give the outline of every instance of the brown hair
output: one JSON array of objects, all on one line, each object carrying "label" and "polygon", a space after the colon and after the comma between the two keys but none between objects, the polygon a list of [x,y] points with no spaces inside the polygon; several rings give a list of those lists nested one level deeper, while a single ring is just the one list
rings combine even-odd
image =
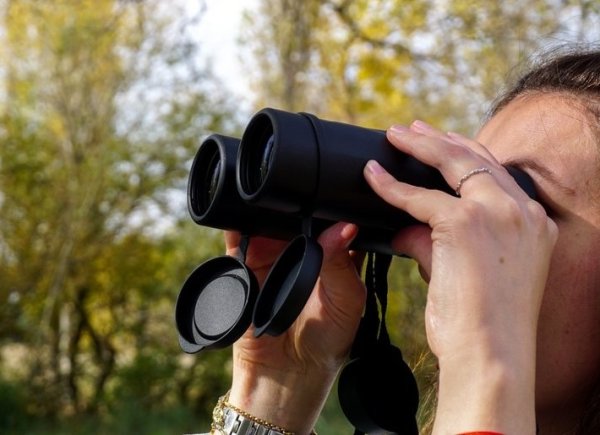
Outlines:
[{"label": "brown hair", "polygon": [[488,114],[488,119],[494,115],[517,97],[533,93],[542,93],[546,92],[561,93],[584,104],[593,118],[595,127],[600,128],[600,47],[583,49],[562,47],[539,56],[533,60],[533,64],[525,74],[521,75],[515,83],[495,101]]}]

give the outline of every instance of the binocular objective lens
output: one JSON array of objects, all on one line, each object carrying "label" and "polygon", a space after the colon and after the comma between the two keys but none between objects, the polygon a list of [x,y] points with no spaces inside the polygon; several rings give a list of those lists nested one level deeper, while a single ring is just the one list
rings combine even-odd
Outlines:
[{"label": "binocular objective lens", "polygon": [[262,185],[266,178],[271,166],[272,159],[272,155],[274,143],[274,137],[272,134],[267,141],[264,147],[262,157],[260,164],[259,175],[259,185]]}]

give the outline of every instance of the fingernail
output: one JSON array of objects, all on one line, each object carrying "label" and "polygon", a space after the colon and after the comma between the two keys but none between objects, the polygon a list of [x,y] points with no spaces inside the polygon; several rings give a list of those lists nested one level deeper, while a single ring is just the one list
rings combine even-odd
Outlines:
[{"label": "fingernail", "polygon": [[399,134],[403,134],[411,131],[410,130],[410,129],[404,126],[400,125],[394,125],[389,128],[389,129],[392,133]]},{"label": "fingernail", "polygon": [[380,175],[385,173],[386,171],[385,170],[377,161],[373,160],[369,160],[366,165],[367,170],[372,174],[376,175]]},{"label": "fingernail", "polygon": [[411,129],[421,132],[431,132],[436,130],[431,126],[423,121],[419,120],[415,120],[411,125]]},{"label": "fingernail", "polygon": [[459,142],[461,142],[467,139],[466,137],[460,134],[455,132],[450,131],[446,133],[448,137],[449,137]]},{"label": "fingernail", "polygon": [[342,229],[341,234],[344,239],[345,239],[344,248],[348,248],[351,244],[356,236],[358,232],[358,228],[356,225],[352,224],[348,224]]}]

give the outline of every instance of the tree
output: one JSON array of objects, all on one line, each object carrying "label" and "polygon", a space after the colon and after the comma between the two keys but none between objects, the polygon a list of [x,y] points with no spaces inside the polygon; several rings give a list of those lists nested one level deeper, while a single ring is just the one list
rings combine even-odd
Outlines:
[{"label": "tree", "polygon": [[[179,286],[195,262],[221,248],[212,233],[179,224],[188,218],[182,200],[189,164],[203,135],[210,131],[236,128],[230,121],[233,110],[225,104],[225,93],[215,93],[216,81],[197,59],[198,43],[192,36],[203,6],[200,1],[193,16],[184,2],[102,0],[4,1],[2,54],[4,92],[1,97],[0,200],[0,344],[8,357],[3,364],[21,378],[29,380],[26,393],[30,412],[53,415],[96,411],[109,403],[110,392],[129,388],[118,375],[145,355],[164,363],[156,369],[169,370],[173,381],[164,385],[178,400],[190,400],[189,392],[177,398],[175,392],[188,378],[172,376],[181,361],[171,314]],[[193,235],[205,243],[183,243]]]},{"label": "tree", "polygon": [[[598,39],[600,9],[596,2],[585,0],[554,2],[543,0],[527,2],[527,8],[518,0],[491,3],[477,0],[447,0],[440,2],[425,0],[402,1],[396,0],[329,0],[318,2],[304,2],[298,13],[287,7],[285,0],[265,0],[256,14],[247,17],[243,41],[253,55],[247,60],[256,64],[257,106],[277,104],[289,110],[308,110],[327,117],[385,129],[390,122],[408,122],[416,118],[425,118],[446,128],[471,131],[479,125],[484,107],[503,85],[512,69],[540,49],[547,49],[567,41],[590,42]],[[282,100],[281,83],[296,87],[294,102]],[[301,59],[294,69],[284,67]]]}]

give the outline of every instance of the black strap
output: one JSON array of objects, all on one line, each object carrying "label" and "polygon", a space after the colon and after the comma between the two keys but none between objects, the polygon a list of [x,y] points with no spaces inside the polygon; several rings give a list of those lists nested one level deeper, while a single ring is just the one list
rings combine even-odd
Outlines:
[{"label": "black strap", "polygon": [[242,234],[240,240],[238,250],[239,251],[237,257],[242,263],[245,263],[248,249],[250,241],[250,236],[248,235]]},{"label": "black strap", "polygon": [[380,343],[390,344],[391,343],[388,331],[386,325],[387,299],[388,297],[388,283],[387,276],[392,259],[392,255],[381,254],[377,254],[375,259],[374,266],[373,286],[381,307],[381,319],[378,339]]},{"label": "black strap", "polygon": [[377,304],[377,300],[373,280],[368,277],[374,276],[374,254],[369,252],[367,256],[366,278],[365,282],[367,293],[365,308],[353,345],[350,355],[351,359],[356,358],[365,353],[369,347],[377,341],[378,331],[380,329],[379,312]]}]

